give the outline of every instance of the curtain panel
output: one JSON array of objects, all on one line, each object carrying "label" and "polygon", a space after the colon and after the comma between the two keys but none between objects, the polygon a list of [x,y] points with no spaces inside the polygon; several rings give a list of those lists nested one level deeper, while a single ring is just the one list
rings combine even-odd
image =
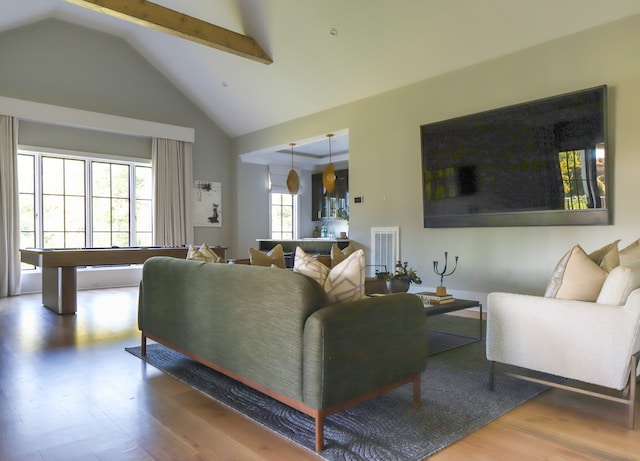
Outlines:
[{"label": "curtain panel", "polygon": [[19,295],[21,282],[21,268],[19,248],[20,244],[20,219],[17,162],[17,119],[9,116],[0,115],[0,297]]},{"label": "curtain panel", "polygon": [[169,246],[189,244],[193,242],[193,224],[191,199],[192,179],[192,143],[160,138],[153,138],[152,145],[152,164],[154,191],[154,223],[155,245]]}]

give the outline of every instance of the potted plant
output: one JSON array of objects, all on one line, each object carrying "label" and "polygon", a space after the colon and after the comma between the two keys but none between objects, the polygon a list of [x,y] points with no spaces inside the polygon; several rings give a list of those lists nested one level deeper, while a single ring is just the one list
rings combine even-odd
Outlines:
[{"label": "potted plant", "polygon": [[384,279],[386,280],[387,290],[392,293],[407,292],[411,283],[420,284],[422,283],[422,281],[415,271],[414,269],[408,267],[408,262],[397,261],[395,265],[395,272],[385,274]]}]

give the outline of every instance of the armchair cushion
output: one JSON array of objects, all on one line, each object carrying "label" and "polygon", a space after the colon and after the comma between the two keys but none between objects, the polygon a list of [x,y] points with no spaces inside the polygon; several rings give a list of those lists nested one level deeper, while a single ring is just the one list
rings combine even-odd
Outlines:
[{"label": "armchair cushion", "polygon": [[487,359],[619,390],[624,388],[628,380],[630,357],[640,349],[640,290],[634,290],[628,298],[624,306],[606,305],[589,302],[507,293],[490,293],[488,297],[487,344]]},{"label": "armchair cushion", "polygon": [[558,263],[555,268],[550,282],[545,292],[545,297],[580,300],[583,301],[595,301],[607,276],[608,272],[596,262],[582,249],[580,245],[575,245],[572,249],[567,252]]},{"label": "armchair cushion", "polygon": [[608,275],[597,298],[596,302],[600,304],[622,305],[625,304],[628,297],[633,290],[640,285],[640,259],[627,265],[620,265],[612,270]]}]

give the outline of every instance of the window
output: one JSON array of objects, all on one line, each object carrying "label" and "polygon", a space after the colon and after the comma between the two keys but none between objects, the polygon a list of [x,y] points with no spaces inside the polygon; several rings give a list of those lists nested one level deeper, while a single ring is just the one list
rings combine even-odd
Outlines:
[{"label": "window", "polygon": [[578,209],[601,208],[605,205],[606,190],[604,158],[603,153],[604,146],[597,145],[595,149],[587,149],[563,151],[558,154],[564,192],[564,208],[569,210]]},{"label": "window", "polygon": [[36,247],[35,228],[36,230],[35,217],[35,157],[31,155],[18,155],[18,160],[17,164],[19,181],[18,182],[20,214],[20,243],[21,248],[32,247]]},{"label": "window", "polygon": [[50,248],[69,248],[86,246],[85,241],[85,161],[66,158],[58,158],[43,156],[39,159],[42,166],[41,172],[42,184],[41,206],[42,226],[42,246]]},{"label": "window", "polygon": [[271,200],[271,223],[270,227],[271,233],[271,238],[280,240],[293,239],[296,234],[295,217],[297,206],[297,197],[286,193],[271,192],[270,196]]},{"label": "window", "polygon": [[18,154],[20,210],[21,247],[67,248],[125,246],[152,246],[152,175],[150,166],[138,161],[108,160],[57,154],[23,151]]}]

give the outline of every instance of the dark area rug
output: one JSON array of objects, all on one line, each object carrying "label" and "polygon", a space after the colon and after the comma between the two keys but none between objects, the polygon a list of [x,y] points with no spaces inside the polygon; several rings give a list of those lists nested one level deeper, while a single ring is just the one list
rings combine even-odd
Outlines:
[{"label": "dark area rug", "polygon": [[[495,392],[488,391],[488,363],[485,359],[485,342],[481,341],[429,357],[427,368],[422,375],[422,405],[418,410],[412,407],[412,386],[408,385],[344,411],[325,418],[325,439],[326,449],[318,454],[326,460],[379,460],[389,461],[422,460],[466,436],[542,392],[547,387],[497,374]],[[279,434],[312,451],[314,446],[314,423],[312,418],[293,409],[159,344],[150,343],[145,358],[140,356],[140,346],[125,349],[162,371],[252,419]],[[430,327],[465,335],[477,335],[478,320],[446,315],[430,318]]]}]

